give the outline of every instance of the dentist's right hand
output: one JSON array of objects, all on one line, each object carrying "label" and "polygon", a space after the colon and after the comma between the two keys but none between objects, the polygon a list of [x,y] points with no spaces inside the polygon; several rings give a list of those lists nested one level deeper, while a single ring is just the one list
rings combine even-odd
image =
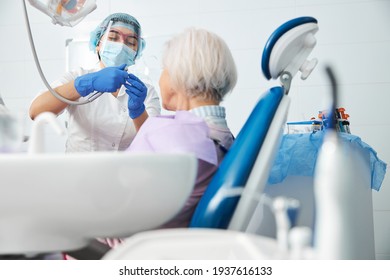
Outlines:
[{"label": "dentist's right hand", "polygon": [[125,70],[126,64],[121,64],[123,65],[112,67],[107,67],[95,72],[83,75],[76,78],[74,82],[74,86],[79,94],[84,97],[91,93],[95,91],[102,92],[115,92],[125,83],[129,73]]}]

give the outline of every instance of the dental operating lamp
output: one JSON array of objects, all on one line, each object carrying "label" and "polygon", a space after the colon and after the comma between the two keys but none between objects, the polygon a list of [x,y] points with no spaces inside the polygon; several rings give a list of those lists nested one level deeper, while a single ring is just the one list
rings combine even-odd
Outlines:
[{"label": "dental operating lamp", "polygon": [[[96,0],[51,0],[47,1],[35,0],[28,0],[31,5],[47,15],[52,19],[53,24],[57,24],[64,26],[72,27],[80,22],[90,13],[96,9]],[[66,99],[54,90],[47,81],[42,71],[36,51],[33,39],[26,6],[26,1],[22,0],[23,4],[26,26],[31,48],[36,66],[42,80],[51,94],[61,101],[71,105],[81,105],[89,103],[99,97],[103,93],[99,92],[94,92],[85,99],[76,101]]]}]

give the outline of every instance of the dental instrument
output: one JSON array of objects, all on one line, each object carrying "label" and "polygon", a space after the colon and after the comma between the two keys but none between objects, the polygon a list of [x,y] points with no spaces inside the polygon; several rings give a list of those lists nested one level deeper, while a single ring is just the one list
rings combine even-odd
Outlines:
[{"label": "dental instrument", "polygon": [[[43,12],[52,18],[54,24],[59,24],[59,25],[72,27],[77,24],[87,15],[96,9],[96,0],[79,1],[73,0],[68,1],[54,0],[49,1],[45,4],[38,0],[29,0],[30,4],[39,10]],[[74,101],[66,99],[54,90],[47,81],[42,70],[36,51],[32,35],[31,28],[28,16],[26,4],[26,0],[22,0],[23,4],[24,14],[27,31],[32,52],[37,69],[43,82],[51,94],[61,101],[68,104],[75,105],[81,105],[89,103],[93,101],[104,93],[99,92],[94,92],[84,100]]]},{"label": "dental instrument", "polygon": [[280,196],[275,198],[274,199],[272,205],[275,217],[276,223],[277,233],[276,237],[280,249],[285,251],[289,251],[289,242],[288,238],[290,230],[292,229],[296,222],[299,209],[299,201],[295,199]]},{"label": "dental instrument", "polygon": [[[319,152],[315,170],[314,183],[314,189],[316,205],[316,221],[314,229],[314,248],[317,258],[322,259],[375,259],[374,229],[373,220],[372,197],[370,185],[370,179],[369,154],[364,150],[355,148],[355,145],[347,145],[341,141],[337,132],[334,114],[329,114],[329,124],[325,132],[323,143]],[[334,74],[331,68],[327,66],[326,70],[332,86],[332,103],[329,112],[333,112],[338,103],[338,85]]]},{"label": "dental instrument", "polygon": [[308,227],[301,226],[299,227],[293,227],[289,232],[288,237],[288,241],[290,253],[290,258],[294,260],[314,259],[313,254],[311,249],[312,234],[312,230]]}]

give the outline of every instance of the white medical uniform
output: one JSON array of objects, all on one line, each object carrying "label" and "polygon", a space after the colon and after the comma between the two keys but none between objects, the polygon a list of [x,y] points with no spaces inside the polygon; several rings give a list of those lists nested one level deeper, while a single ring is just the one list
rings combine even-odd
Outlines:
[{"label": "white medical uniform", "polygon": [[[111,93],[105,93],[91,103],[80,105],[69,105],[66,109],[69,113],[67,127],[68,135],[66,145],[66,152],[114,151],[122,151],[129,147],[136,133],[136,130],[132,120],[129,116],[127,105],[128,101],[128,96],[123,85],[119,91],[118,96],[114,97]],[[147,96],[144,103],[147,112],[149,116],[155,116],[160,114],[161,107],[158,95],[156,91],[152,85],[145,83],[148,90]],[[82,75],[97,71],[97,69],[88,70],[81,68],[68,72],[61,78],[52,84],[53,88],[69,82]]]}]

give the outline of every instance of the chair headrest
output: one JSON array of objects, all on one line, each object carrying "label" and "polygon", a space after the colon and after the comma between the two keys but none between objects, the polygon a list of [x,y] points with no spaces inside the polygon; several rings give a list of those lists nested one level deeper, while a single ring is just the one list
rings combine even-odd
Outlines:
[{"label": "chair headrest", "polygon": [[317,64],[316,58],[308,62],[307,58],[316,44],[316,39],[314,35],[318,30],[317,20],[312,17],[299,17],[286,22],[274,31],[269,38],[264,48],[263,52],[261,65],[263,74],[268,80],[272,79],[276,79],[284,72],[289,72],[293,78],[300,69],[302,73],[301,79],[306,79]]}]

